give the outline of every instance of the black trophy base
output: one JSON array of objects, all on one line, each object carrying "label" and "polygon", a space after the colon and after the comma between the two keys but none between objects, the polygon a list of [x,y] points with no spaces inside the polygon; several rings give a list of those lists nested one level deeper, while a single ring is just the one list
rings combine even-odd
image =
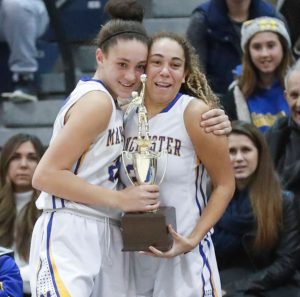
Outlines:
[{"label": "black trophy base", "polygon": [[125,213],[121,219],[121,230],[123,241],[123,247],[122,251],[149,251],[149,246],[153,246],[162,251],[167,251],[172,247],[173,241],[172,237],[169,233],[167,225],[171,224],[176,231],[176,216],[174,207],[161,207],[155,212],[151,212]]}]

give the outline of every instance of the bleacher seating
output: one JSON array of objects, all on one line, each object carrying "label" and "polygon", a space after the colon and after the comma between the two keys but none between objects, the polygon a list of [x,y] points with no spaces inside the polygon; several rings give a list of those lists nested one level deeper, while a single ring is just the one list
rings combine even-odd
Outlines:
[{"label": "bleacher seating", "polygon": [[51,137],[52,132],[52,128],[54,120],[61,106],[63,105],[64,101],[60,100],[48,100],[31,103],[22,103],[16,104],[8,102],[3,103],[0,109],[1,126],[0,127],[0,147],[12,136],[17,133],[27,133],[35,135],[39,137],[44,145],[47,146]]},{"label": "bleacher seating", "polygon": [[190,0],[186,1],[178,0],[141,0],[145,8],[146,12],[146,17],[144,22],[147,29],[150,34],[161,31],[169,31],[184,34],[187,28],[190,16],[195,7],[206,0]]},{"label": "bleacher seating", "polygon": [[[53,33],[51,30],[47,32],[45,40],[40,41],[39,45],[40,53],[39,61],[40,65],[39,75],[40,101],[33,103],[14,104],[7,102],[0,104],[0,148],[9,137],[18,132],[24,132],[31,133],[38,136],[46,146],[51,138],[53,121],[59,109],[67,95],[65,91],[64,74],[62,68],[62,63],[57,44],[52,42],[53,37]],[[189,0],[184,2],[181,0],[139,0],[145,9],[145,18],[144,23],[150,34],[161,31],[173,31],[184,34],[186,30],[191,12],[198,5],[205,0]],[[86,31],[87,36],[83,37],[85,33],[81,30],[75,34],[74,30],[71,26],[65,27],[68,38],[71,43],[73,55],[74,55],[76,79],[84,75],[91,75],[95,70],[95,47],[91,45],[91,40],[99,29],[99,25],[94,25],[95,31]],[[74,15],[82,12],[83,5],[95,6],[102,9],[106,1],[101,1],[101,7],[98,6],[100,1],[75,0],[71,1],[60,1],[66,3],[63,8],[66,17],[74,24]],[[103,18],[102,11],[99,14],[99,19]],[[76,24],[82,25],[82,20]],[[90,13],[95,13],[95,11],[90,11]]]}]

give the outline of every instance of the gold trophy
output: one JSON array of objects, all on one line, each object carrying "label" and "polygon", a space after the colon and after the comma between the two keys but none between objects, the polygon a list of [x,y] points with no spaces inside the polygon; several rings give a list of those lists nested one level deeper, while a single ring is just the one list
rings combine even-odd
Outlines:
[{"label": "gold trophy", "polygon": [[[136,141],[137,147],[137,151],[132,153],[125,151],[122,152],[122,160],[126,174],[132,184],[136,185],[147,184],[161,184],[166,170],[167,152],[163,151],[158,153],[151,150],[152,142],[149,135],[149,129],[147,111],[144,102],[146,75],[141,75],[142,89],[139,96],[137,92],[132,93],[133,98],[132,102],[126,111],[132,110],[132,106],[138,107],[138,136]],[[176,230],[176,216],[174,207],[160,207],[158,210],[149,212],[132,212],[124,213],[121,219],[121,229],[123,241],[123,251],[149,251],[149,246],[153,246],[162,251],[167,251],[172,247],[173,241],[172,236],[169,234],[167,225],[171,224]],[[133,168],[134,177],[129,176],[128,168]]]}]

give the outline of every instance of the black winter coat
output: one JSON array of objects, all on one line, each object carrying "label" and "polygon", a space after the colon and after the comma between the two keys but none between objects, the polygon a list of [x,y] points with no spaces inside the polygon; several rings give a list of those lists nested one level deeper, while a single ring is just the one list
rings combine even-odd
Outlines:
[{"label": "black winter coat", "polygon": [[[265,251],[253,252],[252,245],[254,238],[254,233],[249,233],[244,235],[242,245],[244,249],[237,254],[235,251],[225,257],[218,258],[218,262],[219,268],[224,277],[222,284],[222,288],[227,292],[227,296],[249,296],[265,296],[259,294],[266,291],[271,290],[277,287],[284,286],[291,282],[294,277],[300,252],[300,238],[297,208],[294,207],[294,198],[293,194],[289,192],[285,192],[283,196],[283,222],[278,244],[271,250]],[[247,271],[247,275],[239,275],[238,281],[236,273],[231,277],[226,276],[226,269],[233,269]]]}]

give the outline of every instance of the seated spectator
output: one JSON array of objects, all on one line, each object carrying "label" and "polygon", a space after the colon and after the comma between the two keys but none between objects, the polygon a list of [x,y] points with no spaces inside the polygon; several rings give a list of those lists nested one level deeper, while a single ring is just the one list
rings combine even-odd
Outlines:
[{"label": "seated spectator", "polygon": [[23,289],[22,280],[19,269],[15,262],[13,258],[13,252],[5,250],[0,247],[0,297],[23,297]]},{"label": "seated spectator", "polygon": [[214,92],[221,94],[225,94],[229,85],[233,80],[232,70],[241,62],[242,54],[242,50],[240,46],[241,34],[240,35],[242,23],[247,20],[263,16],[277,17],[281,17],[272,5],[261,0],[245,0],[241,1],[231,0],[210,0],[196,8],[192,14],[189,26],[187,30],[187,36],[199,55],[200,63],[203,67],[203,70],[206,74]]},{"label": "seated spectator", "polygon": [[38,68],[36,41],[46,30],[48,23],[48,16],[46,8],[42,0],[0,0],[0,40],[7,42],[10,50],[9,63],[9,67],[13,75],[12,78],[14,85],[14,91],[11,93],[6,93],[2,94],[2,97],[7,97],[15,102],[24,101],[37,101],[37,94],[35,84],[35,74]]},{"label": "seated spectator", "polygon": [[288,72],[285,79],[285,86],[286,90],[285,93],[286,99],[290,109],[290,117],[280,119],[275,122],[274,126],[270,128],[266,135],[267,141],[269,145],[272,158],[275,164],[275,167],[281,179],[283,188],[292,192],[295,194],[297,199],[300,199],[300,122],[300,59]]},{"label": "seated spectator", "polygon": [[235,120],[232,125],[232,131],[229,136],[229,151],[232,165],[234,170],[236,185],[236,191],[233,198],[221,219],[215,227],[213,238],[221,277],[221,281],[225,296],[276,296],[280,297],[285,296],[294,297],[299,295],[299,288],[292,286],[292,279],[295,275],[296,265],[300,250],[300,236],[297,215],[294,205],[294,195],[290,192],[282,192],[271,159],[266,141],[262,133],[253,124]]},{"label": "seated spectator", "polygon": [[29,267],[28,262],[31,237],[32,232],[35,222],[39,216],[39,212],[34,204],[39,192],[31,187],[32,177],[36,167],[43,153],[43,147],[40,141],[36,137],[24,134],[17,134],[9,139],[3,147],[0,158],[0,245],[8,248],[12,248],[15,252],[15,260],[20,269],[22,278],[24,282],[24,293],[30,293],[29,278]]},{"label": "seated spectator", "polygon": [[293,59],[290,48],[291,44],[287,30],[283,22],[275,18],[263,17],[248,21],[243,24],[241,44],[244,52],[243,56],[242,73],[235,84],[221,100],[221,102],[230,119],[235,120],[237,119],[251,122],[263,132],[273,125],[277,118],[283,117],[289,115],[289,109],[284,96],[284,76]]}]

